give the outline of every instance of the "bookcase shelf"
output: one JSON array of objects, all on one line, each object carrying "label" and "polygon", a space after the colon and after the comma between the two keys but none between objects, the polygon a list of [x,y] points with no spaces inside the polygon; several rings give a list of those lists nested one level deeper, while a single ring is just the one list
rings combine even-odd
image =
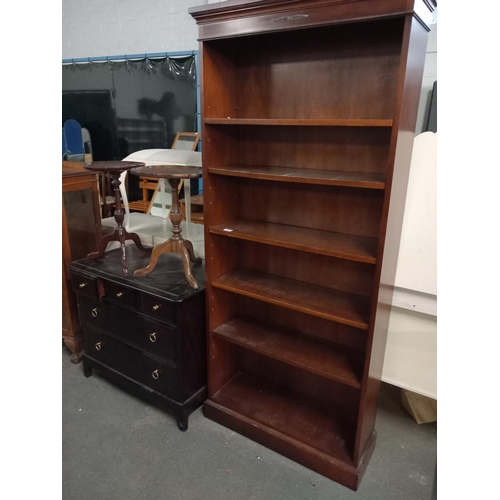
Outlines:
[{"label": "bookcase shelf", "polygon": [[257,179],[308,184],[314,184],[376,189],[385,189],[385,174],[357,172],[303,169],[297,168],[276,167],[242,166],[215,167],[209,168],[209,173],[219,175],[223,175],[253,179]]},{"label": "bookcase shelf", "polygon": [[267,356],[317,374],[359,389],[361,384],[363,353],[354,349],[346,348],[304,333],[267,322],[257,321],[247,317],[233,317],[212,331],[215,336]]},{"label": "bookcase shelf", "polygon": [[189,10],[198,25],[200,38],[205,247],[208,324],[208,398],[204,406],[204,415],[356,491],[376,445],[375,421],[413,141],[411,130],[415,127],[433,0],[363,0],[349,1],[327,0],[265,1],[228,0],[220,4],[200,6]]},{"label": "bookcase shelf", "polygon": [[247,219],[236,219],[209,228],[210,233],[233,238],[252,241],[336,257],[372,264],[376,264],[376,259],[378,243],[376,239],[335,233],[287,225]]},{"label": "bookcase shelf", "polygon": [[243,269],[236,269],[212,282],[212,286],[274,304],[278,306],[288,308],[348,325],[364,330],[368,330],[368,321],[370,302],[367,297],[332,289],[253,270]]},{"label": "bookcase shelf", "polygon": [[227,117],[229,118],[208,118],[203,121],[207,125],[240,125],[285,126],[312,126],[335,127],[391,127],[394,122],[390,119],[254,119],[248,118],[244,119]]},{"label": "bookcase shelf", "polygon": [[352,460],[350,447],[355,433],[355,421],[329,408],[324,408],[316,402],[239,373],[219,390],[207,404],[209,413],[213,410],[229,413],[231,417],[243,420],[246,425],[257,425],[263,434],[271,434],[287,442],[294,447],[308,447],[310,453],[321,455],[325,454],[329,459],[338,461],[343,465],[352,465]]}]

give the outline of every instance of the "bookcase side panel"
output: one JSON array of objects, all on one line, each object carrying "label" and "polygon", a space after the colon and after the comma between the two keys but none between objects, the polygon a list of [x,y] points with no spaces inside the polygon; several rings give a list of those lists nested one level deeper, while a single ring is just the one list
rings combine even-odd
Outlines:
[{"label": "bookcase side panel", "polygon": [[373,294],[371,325],[367,348],[367,360],[365,364],[364,387],[362,392],[355,453],[355,460],[359,460],[369,443],[374,430],[380,383],[386,343],[389,317],[392,300],[406,196],[418,107],[418,100],[422,80],[428,31],[415,17],[408,15],[406,19],[406,33],[402,47],[401,82],[393,134],[393,144],[390,161],[394,166],[388,173],[386,198],[379,241],[379,254],[384,255],[378,268],[375,283],[379,283]]},{"label": "bookcase side panel", "polygon": [[202,52],[203,74],[203,99],[202,114],[203,118],[214,117],[236,116],[235,111],[238,107],[239,103],[238,74],[238,69],[235,63],[222,52],[216,49],[209,43],[204,43],[201,47]]}]

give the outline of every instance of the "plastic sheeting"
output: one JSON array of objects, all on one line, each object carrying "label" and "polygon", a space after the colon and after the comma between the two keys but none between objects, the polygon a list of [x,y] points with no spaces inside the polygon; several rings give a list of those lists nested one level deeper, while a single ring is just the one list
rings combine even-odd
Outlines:
[{"label": "plastic sheeting", "polygon": [[195,55],[183,57],[170,57],[96,61],[63,63],[62,72],[62,123],[69,119],[74,119],[90,132],[94,160],[120,160],[136,151],[152,148],[170,148],[176,133],[182,131],[196,131],[197,98],[196,93],[196,66]]}]

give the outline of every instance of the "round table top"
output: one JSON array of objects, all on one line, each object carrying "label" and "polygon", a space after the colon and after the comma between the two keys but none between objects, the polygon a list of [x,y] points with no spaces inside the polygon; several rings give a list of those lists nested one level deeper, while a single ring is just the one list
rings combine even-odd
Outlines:
[{"label": "round table top", "polygon": [[153,166],[147,166],[135,168],[130,172],[133,174],[155,178],[178,179],[184,179],[197,178],[202,176],[202,168],[198,167],[179,165],[155,165]]},{"label": "round table top", "polygon": [[88,170],[102,172],[120,172],[131,169],[139,167],[145,166],[145,162],[119,161],[112,160],[108,161],[99,161],[87,163],[82,166]]}]

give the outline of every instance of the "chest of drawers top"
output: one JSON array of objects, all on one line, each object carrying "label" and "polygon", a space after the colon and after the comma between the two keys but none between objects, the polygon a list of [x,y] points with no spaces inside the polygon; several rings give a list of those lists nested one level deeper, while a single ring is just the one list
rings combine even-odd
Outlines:
[{"label": "chest of drawers top", "polygon": [[133,270],[148,266],[150,255],[140,251],[135,246],[129,245],[127,249],[127,259],[129,272],[126,276],[122,270],[120,249],[108,251],[100,259],[82,259],[71,263],[70,267],[72,274],[72,286],[76,292],[99,299],[104,297],[122,306],[156,317],[161,320],[166,310],[205,290],[205,272],[203,264],[192,267],[192,272],[199,285],[197,290],[190,287],[186,280],[182,262],[179,256],[175,254],[165,254],[161,256],[154,271],[144,277],[134,277]]}]

